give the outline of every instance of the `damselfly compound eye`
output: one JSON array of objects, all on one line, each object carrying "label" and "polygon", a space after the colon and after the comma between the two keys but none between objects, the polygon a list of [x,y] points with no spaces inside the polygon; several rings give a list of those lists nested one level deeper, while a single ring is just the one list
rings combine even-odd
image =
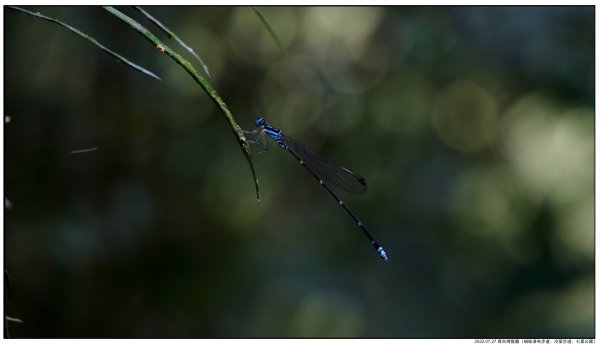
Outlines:
[{"label": "damselfly compound eye", "polygon": [[255,121],[256,126],[258,127],[266,124],[265,118],[261,117],[259,118]]}]

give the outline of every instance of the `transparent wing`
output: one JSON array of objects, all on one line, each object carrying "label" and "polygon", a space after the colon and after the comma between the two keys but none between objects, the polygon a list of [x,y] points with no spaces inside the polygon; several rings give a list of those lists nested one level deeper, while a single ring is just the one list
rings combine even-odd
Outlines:
[{"label": "transparent wing", "polygon": [[335,162],[322,156],[290,138],[282,134],[281,141],[298,155],[303,160],[305,164],[324,180],[345,190],[353,194],[362,195],[366,193],[367,189],[367,184],[365,178],[355,173]]}]

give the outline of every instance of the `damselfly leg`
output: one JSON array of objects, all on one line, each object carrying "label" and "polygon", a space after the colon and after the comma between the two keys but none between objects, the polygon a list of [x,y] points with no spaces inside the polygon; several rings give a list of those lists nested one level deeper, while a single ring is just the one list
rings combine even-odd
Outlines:
[{"label": "damselfly leg", "polygon": [[[251,153],[254,155],[260,154],[265,152],[268,150],[268,146],[267,141],[265,137],[265,133],[264,129],[259,131],[261,132],[257,135],[255,140],[253,140],[249,138],[247,139],[250,144],[259,145],[257,144],[262,144],[262,150],[255,152]],[[255,134],[260,130],[258,129],[256,129],[251,131],[243,130],[242,130],[245,134],[249,134],[251,135]]]}]

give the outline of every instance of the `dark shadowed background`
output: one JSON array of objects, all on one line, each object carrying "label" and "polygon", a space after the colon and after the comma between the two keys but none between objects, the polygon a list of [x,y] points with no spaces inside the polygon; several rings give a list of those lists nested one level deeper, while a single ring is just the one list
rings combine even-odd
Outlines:
[{"label": "dark shadowed background", "polygon": [[[4,8],[4,182],[5,192],[4,231],[5,267],[12,279],[12,295],[5,304],[5,314],[25,321],[8,325],[12,337],[575,337],[594,336],[594,7],[260,7],[285,48],[285,58],[250,7],[144,7],[194,48],[211,69],[212,83],[243,128],[252,129],[259,114],[293,138],[367,177],[369,192],[361,197],[339,193],[386,249],[391,260],[383,262],[347,214],[290,155],[272,143],[268,152],[254,157],[263,198],[257,205],[250,171],[234,136],[214,103],[181,67],[101,7],[28,7],[76,26],[108,47],[160,75],[162,83],[137,72],[62,27]],[[193,59],[132,8],[120,8],[195,63]],[[69,150],[99,147],[88,154],[68,155]]]}]

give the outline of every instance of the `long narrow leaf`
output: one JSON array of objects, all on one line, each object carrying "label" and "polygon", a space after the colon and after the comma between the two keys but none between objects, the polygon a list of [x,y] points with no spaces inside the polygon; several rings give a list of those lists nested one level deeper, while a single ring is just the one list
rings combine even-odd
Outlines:
[{"label": "long narrow leaf", "polygon": [[252,6],[252,8],[267,30],[278,47],[281,53],[284,57],[286,56],[285,51],[278,37],[267,21],[261,13],[256,7]]},{"label": "long narrow leaf", "polygon": [[84,38],[101,49],[119,60],[124,63],[140,72],[141,72],[158,80],[161,80],[157,75],[146,69],[128,60],[124,57],[114,52],[108,48],[101,44],[92,37],[65,23],[57,19],[43,15],[38,12],[33,12],[14,6],[6,6],[10,9],[22,12],[23,13],[42,19],[52,22],[66,28],[76,34]]},{"label": "long narrow leaf", "polygon": [[134,8],[145,16],[153,23],[166,33],[170,37],[175,39],[179,44],[181,46],[188,51],[198,60],[209,79],[212,80],[208,67],[201,58],[194,50],[183,42],[177,35],[155,18],[139,6],[133,6]]},{"label": "long narrow leaf", "polygon": [[175,52],[139,23],[111,6],[103,6],[104,9],[126,23],[154,45],[161,51],[173,59],[185,69],[192,77],[204,90],[220,109],[228,121],[238,142],[242,151],[245,156],[251,170],[256,190],[257,199],[260,203],[260,197],[258,181],[251,156],[249,144],[242,130],[235,120],[224,102],[218,94],[212,87],[209,82],[200,75],[188,61]]},{"label": "long narrow leaf", "polygon": [[15,318],[5,315],[5,321],[8,321],[20,323],[24,323],[23,320],[16,318]]}]

